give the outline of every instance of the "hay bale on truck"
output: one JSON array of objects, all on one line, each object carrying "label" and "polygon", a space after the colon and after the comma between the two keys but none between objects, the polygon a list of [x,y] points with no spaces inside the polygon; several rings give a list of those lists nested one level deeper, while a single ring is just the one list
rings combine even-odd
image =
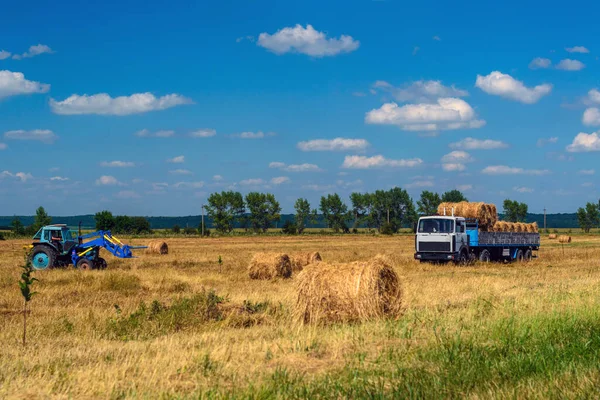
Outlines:
[{"label": "hay bale on truck", "polygon": [[296,253],[290,254],[290,258],[292,265],[292,269],[293,273],[299,272],[303,270],[307,266],[314,263],[322,261],[321,255],[317,252],[310,252],[306,253]]},{"label": "hay bale on truck", "polygon": [[251,260],[248,269],[248,274],[251,279],[268,280],[279,277],[284,278],[290,278],[292,274],[292,267],[290,259],[287,254],[277,253],[256,253]]},{"label": "hay bale on truck", "polygon": [[558,237],[559,244],[560,243],[564,243],[562,244],[571,243],[572,239],[571,237],[572,236],[562,235]]},{"label": "hay bale on truck", "polygon": [[477,219],[479,223],[479,226],[482,231],[492,231],[497,220],[497,214],[495,211],[496,207],[493,205],[480,202],[462,202],[458,203],[441,203],[438,208],[438,214],[441,215],[451,216],[454,211],[454,216],[470,219]]},{"label": "hay bale on truck", "polygon": [[150,241],[152,242],[148,243],[147,248],[145,252],[151,254],[157,254],[164,255],[168,254],[168,246],[166,242],[158,240],[154,241]]},{"label": "hay bale on truck", "polygon": [[297,301],[295,306],[294,315],[297,320],[304,324],[324,324],[342,322],[353,322],[387,317],[392,318],[400,316],[401,312],[402,290],[399,278],[387,260],[382,256],[377,256],[369,261],[346,263],[329,263],[321,262],[307,267],[297,276]]}]

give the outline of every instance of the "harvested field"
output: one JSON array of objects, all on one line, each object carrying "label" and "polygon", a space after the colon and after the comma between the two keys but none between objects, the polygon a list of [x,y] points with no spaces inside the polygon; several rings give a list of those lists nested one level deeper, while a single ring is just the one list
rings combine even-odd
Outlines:
[{"label": "harvested field", "polygon": [[[169,254],[157,257],[139,252],[137,259],[119,260],[103,252],[110,266],[105,271],[50,270],[39,273],[28,319],[28,348],[20,346],[22,331],[22,299],[16,284],[25,240],[0,242],[0,398],[194,398],[205,397],[266,398],[360,398],[371,397],[458,398],[596,398],[600,358],[600,235],[577,235],[568,247],[543,236],[540,257],[527,264],[477,264],[465,267],[418,264],[413,259],[413,236],[376,237],[365,235],[323,236],[286,237],[239,237],[212,239],[169,238]],[[290,279],[250,280],[246,267],[257,252],[307,253],[318,249],[326,263],[370,262],[378,254],[385,254],[402,284],[402,315],[397,319],[379,318],[365,322],[299,326],[292,315],[297,301],[297,275]],[[129,244],[144,245],[147,239],[123,240]]]}]

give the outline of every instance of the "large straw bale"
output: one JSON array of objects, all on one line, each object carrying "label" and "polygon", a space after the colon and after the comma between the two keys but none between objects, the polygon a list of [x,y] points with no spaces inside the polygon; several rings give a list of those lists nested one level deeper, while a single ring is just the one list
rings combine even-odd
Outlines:
[{"label": "large straw bale", "polygon": [[166,242],[159,240],[155,240],[148,243],[147,248],[144,252],[151,254],[157,254],[164,255],[168,254],[168,246]]},{"label": "large straw bale", "polygon": [[560,235],[558,239],[559,243],[571,243],[572,239],[571,236],[565,235]]},{"label": "large straw bale", "polygon": [[360,321],[387,317],[391,318],[398,317],[401,313],[402,290],[399,278],[391,266],[390,262],[383,256],[377,256],[369,261],[346,263],[330,263],[320,262],[308,266],[297,276],[297,300],[294,313],[297,320],[305,324],[321,324]]},{"label": "large straw bale", "polygon": [[284,278],[290,278],[292,274],[292,268],[290,259],[288,255],[279,253],[256,253],[251,260],[248,269],[249,277],[252,279],[256,279],[267,280],[279,277]]},{"label": "large straw bale", "polygon": [[296,253],[290,254],[290,260],[292,265],[292,269],[293,273],[299,272],[303,270],[307,266],[313,263],[322,261],[321,255],[317,252],[305,252],[301,253]]},{"label": "large straw bale", "polygon": [[497,221],[497,214],[495,206],[481,202],[468,202],[450,203],[444,202],[439,205],[438,210],[438,215],[452,215],[453,210],[455,216],[461,216],[459,217],[478,219],[480,228],[482,231],[493,230],[494,226]]},{"label": "large straw bale", "polygon": [[557,237],[557,234],[549,234],[548,239],[553,240],[557,239],[558,235]]}]

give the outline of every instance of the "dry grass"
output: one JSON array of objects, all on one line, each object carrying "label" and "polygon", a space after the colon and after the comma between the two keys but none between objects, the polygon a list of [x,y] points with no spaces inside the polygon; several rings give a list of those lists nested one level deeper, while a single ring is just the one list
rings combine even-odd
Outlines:
[{"label": "dry grass", "polygon": [[[105,254],[109,267],[104,271],[51,270],[39,273],[35,289],[40,293],[31,303],[27,349],[20,346],[22,300],[16,284],[25,241],[0,241],[0,398],[49,398],[198,397],[211,391],[247,398],[247,391],[275,385],[282,390],[308,384],[338,393],[332,397],[368,397],[364,392],[342,393],[339,388],[382,390],[389,395],[394,388],[426,397],[505,397],[573,397],[577,392],[593,397],[600,378],[595,358],[588,366],[581,355],[564,365],[551,357],[543,363],[554,368],[550,373],[536,372],[530,353],[522,353],[531,340],[561,346],[550,354],[563,354],[573,339],[528,337],[554,331],[538,319],[573,315],[575,326],[597,326],[600,306],[600,236],[582,236],[567,247],[543,237],[540,258],[523,265],[488,264],[463,267],[420,264],[413,261],[413,236],[373,237],[355,236],[247,237],[213,239],[170,239],[170,253],[159,258],[142,254],[133,260],[119,260]],[[275,250],[284,253],[307,252],[318,248],[325,260],[345,263],[370,260],[378,253],[386,254],[403,284],[404,315],[397,321],[378,320],[362,324],[300,327],[292,319],[296,279],[250,280],[246,269],[254,253]],[[533,327],[505,344],[521,343],[522,348],[504,347],[494,350],[506,333],[531,323]],[[498,363],[509,369],[486,374],[492,359],[513,354],[529,364],[512,364],[503,358]],[[455,383],[445,380],[450,372],[455,375],[474,373],[468,380]],[[422,388],[438,379],[445,386],[437,391],[423,392]],[[290,397],[278,392],[260,392],[255,397]],[[474,364],[476,351],[483,348],[482,364]],[[594,350],[583,343],[583,357]],[[383,379],[381,388],[371,386],[378,378]],[[144,245],[143,240],[132,240],[134,245]],[[204,293],[212,289],[221,297]],[[510,371],[521,371],[517,377]]]}]

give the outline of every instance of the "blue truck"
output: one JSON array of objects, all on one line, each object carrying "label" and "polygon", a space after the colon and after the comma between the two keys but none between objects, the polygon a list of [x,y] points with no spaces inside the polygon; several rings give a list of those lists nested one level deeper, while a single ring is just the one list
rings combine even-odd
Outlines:
[{"label": "blue truck", "polygon": [[508,262],[527,262],[536,257],[540,246],[540,234],[523,232],[490,232],[481,230],[477,220],[454,216],[428,216],[420,218],[417,226],[415,238],[415,251],[414,258],[422,262],[433,262],[442,263],[453,262],[459,264],[465,264],[471,261],[489,262],[493,261]]},{"label": "blue truck", "polygon": [[100,249],[104,249],[118,258],[134,258],[132,250],[146,248],[146,246],[131,246],[124,244],[109,231],[99,230],[82,236],[79,228],[79,233],[75,238],[67,225],[61,224],[55,224],[42,227],[33,237],[34,242],[29,247],[29,259],[34,269],[39,270],[55,267],[64,267],[72,265],[81,270],[104,269],[108,266],[106,260],[100,256]]}]

